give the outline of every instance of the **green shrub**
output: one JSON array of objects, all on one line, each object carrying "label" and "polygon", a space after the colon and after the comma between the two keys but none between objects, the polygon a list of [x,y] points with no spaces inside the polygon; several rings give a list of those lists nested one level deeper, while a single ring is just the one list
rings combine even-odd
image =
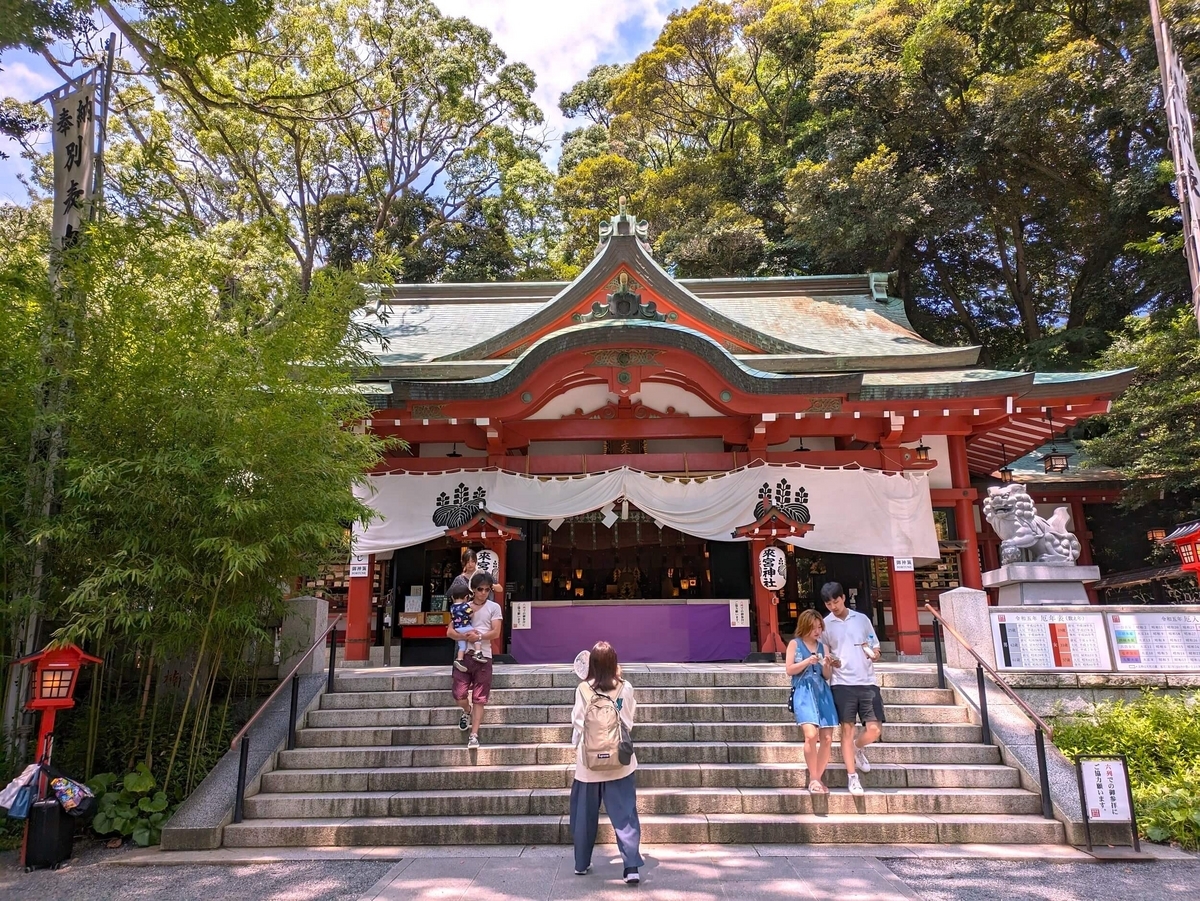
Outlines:
[{"label": "green shrub", "polygon": [[1200,763],[1195,763],[1166,779],[1156,782],[1134,794],[1138,805],[1139,825],[1146,836],[1155,842],[1176,841],[1183,847],[1193,850],[1200,849]]},{"label": "green shrub", "polygon": [[94,831],[101,835],[116,833],[124,837],[132,837],[137,844],[144,847],[158,844],[162,827],[175,809],[170,808],[166,794],[155,790],[156,780],[145,764],[138,764],[136,771],[127,774],[118,784],[116,773],[99,774],[86,783],[97,795],[97,808],[92,824]]},{"label": "green shrub", "polygon": [[1140,828],[1145,837],[1155,842],[1174,841],[1189,849],[1200,849],[1200,693],[1174,696],[1148,690],[1137,700],[1098,703],[1093,714],[1058,718],[1054,726],[1054,742],[1067,757],[1124,755],[1127,759]]}]

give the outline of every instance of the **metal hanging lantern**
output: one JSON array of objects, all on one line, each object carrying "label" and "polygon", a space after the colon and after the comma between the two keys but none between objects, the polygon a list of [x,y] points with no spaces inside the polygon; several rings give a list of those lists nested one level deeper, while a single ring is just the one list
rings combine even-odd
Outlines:
[{"label": "metal hanging lantern", "polygon": [[1051,430],[1051,451],[1043,456],[1044,473],[1061,473],[1067,471],[1069,465],[1068,460],[1073,454],[1058,450],[1054,437],[1053,430],[1052,409],[1047,407],[1046,414]]},{"label": "metal hanging lantern", "polygon": [[1010,484],[1013,480],[1013,470],[1009,467],[1008,462],[1006,446],[1001,442],[1003,467],[999,470],[997,474],[1002,484]]}]

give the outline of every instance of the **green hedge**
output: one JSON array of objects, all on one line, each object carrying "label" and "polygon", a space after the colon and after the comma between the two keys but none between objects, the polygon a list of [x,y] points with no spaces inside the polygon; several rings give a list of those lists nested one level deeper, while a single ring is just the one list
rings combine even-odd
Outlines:
[{"label": "green hedge", "polygon": [[1123,754],[1127,758],[1141,833],[1154,842],[1173,841],[1190,850],[1200,849],[1200,692],[1175,696],[1149,690],[1132,702],[1116,701],[1099,704],[1092,715],[1057,717],[1054,727],[1054,742],[1069,759],[1079,754],[1100,756]]}]

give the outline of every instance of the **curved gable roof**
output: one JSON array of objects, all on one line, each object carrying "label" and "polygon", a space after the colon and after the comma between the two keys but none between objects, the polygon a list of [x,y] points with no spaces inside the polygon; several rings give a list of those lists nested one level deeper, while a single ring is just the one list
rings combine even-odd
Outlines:
[{"label": "curved gable roof", "polygon": [[614,234],[605,241],[600,251],[581,274],[535,313],[522,321],[472,346],[438,357],[439,362],[487,358],[523,343],[560,320],[567,321],[580,304],[604,288],[621,267],[625,267],[657,294],[677,308],[680,313],[692,319],[711,324],[715,329],[737,341],[767,353],[794,353],[821,354],[825,351],[786,340],[733,319],[702,301],[673,278],[653,260],[640,240],[634,234]]}]

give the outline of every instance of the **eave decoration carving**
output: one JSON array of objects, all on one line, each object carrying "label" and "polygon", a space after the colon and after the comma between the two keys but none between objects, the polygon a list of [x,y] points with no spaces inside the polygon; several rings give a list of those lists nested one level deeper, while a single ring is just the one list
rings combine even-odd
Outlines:
[{"label": "eave decoration carving", "polygon": [[618,278],[610,287],[612,293],[608,294],[606,305],[594,301],[590,313],[575,316],[576,322],[591,322],[609,319],[638,319],[656,322],[667,321],[667,315],[659,312],[654,301],[643,303],[638,290],[641,286],[630,280],[628,273],[622,271]]},{"label": "eave decoration carving", "polygon": [[562,419],[585,420],[607,420],[628,419],[639,420],[687,417],[690,414],[677,412],[674,407],[669,407],[664,411],[659,411],[640,402],[631,403],[626,399],[622,399],[617,403],[612,403],[591,412],[585,413],[582,408],[576,408],[572,414],[563,414]]}]

